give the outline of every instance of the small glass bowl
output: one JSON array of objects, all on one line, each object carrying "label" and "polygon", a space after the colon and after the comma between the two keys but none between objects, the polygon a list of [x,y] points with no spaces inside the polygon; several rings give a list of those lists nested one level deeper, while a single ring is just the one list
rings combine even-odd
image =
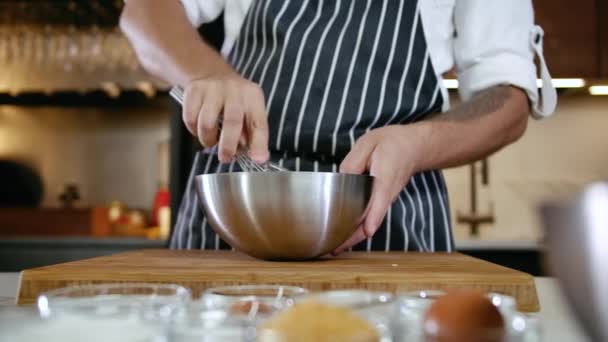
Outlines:
[{"label": "small glass bowl", "polygon": [[307,336],[302,336],[295,333],[274,331],[270,329],[260,329],[255,341],[260,342],[312,342],[310,341],[320,342],[394,342],[390,337],[374,336],[363,334],[353,334],[352,332],[349,334],[336,334],[326,333]]},{"label": "small glass bowl", "polygon": [[182,286],[167,284],[122,283],[116,284],[82,285],[53,290],[42,294],[38,297],[37,304],[41,316],[53,322],[59,332],[65,325],[69,325],[80,336],[92,335],[87,340],[109,341],[113,340],[130,341],[163,341],[166,336],[171,317],[175,310],[189,303],[191,298],[190,291]]},{"label": "small glass bowl", "polygon": [[517,304],[515,298],[510,296],[497,293],[488,293],[487,296],[493,304],[496,307],[504,314],[515,312],[517,311]]},{"label": "small glass bowl", "polygon": [[17,307],[8,306],[4,307],[0,307],[0,341],[16,341],[31,342],[38,341],[47,336],[40,333],[46,322],[39,315],[35,308],[27,307]]},{"label": "small glass bowl", "polygon": [[[435,290],[424,290],[404,293],[398,299],[394,308],[393,318],[391,322],[391,329],[400,341],[424,341],[424,315],[435,299],[445,295],[445,291]],[[506,334],[506,341],[510,342],[531,341],[538,341],[540,337],[538,320],[518,312],[516,306],[516,302],[514,298],[509,296],[496,293],[488,293],[487,297],[499,311],[504,319]],[[429,336],[427,333],[427,338],[432,339],[441,340],[441,336],[437,337]],[[487,335],[495,335],[495,332],[490,331]]]},{"label": "small glass bowl", "polygon": [[334,290],[330,291],[322,292],[312,294],[306,297],[307,300],[314,300],[322,303],[349,308],[354,312],[372,323],[381,336],[381,341],[390,341],[391,331],[391,315],[396,298],[392,293],[384,292],[378,292],[363,290]]},{"label": "small glass bowl", "polygon": [[399,300],[403,303],[406,308],[418,309],[424,311],[432,304],[434,300],[443,296],[447,293],[440,290],[421,290],[419,291],[413,291],[404,293],[400,295]]},{"label": "small glass bowl", "polygon": [[[407,303],[410,308],[418,307],[425,310],[434,300],[446,294],[445,292],[440,290],[422,290],[420,291],[416,291],[403,293],[400,297],[401,300]],[[498,308],[503,313],[508,313],[517,311],[515,299],[513,297],[497,293],[488,293],[487,296],[494,306]]]},{"label": "small glass bowl", "polygon": [[170,284],[125,283],[80,285],[52,290],[41,294],[36,301],[40,314],[44,317],[56,314],[70,312],[93,316],[97,315],[104,316],[111,316],[117,314],[131,313],[136,311],[150,314],[155,311],[160,314],[171,308],[183,306],[190,302],[191,298],[190,291],[182,286]]},{"label": "small glass bowl", "polygon": [[39,342],[39,341],[52,342],[78,341],[97,342],[117,341],[132,342],[166,342],[166,331],[159,324],[149,324],[137,319],[124,319],[92,318],[88,316],[63,314],[53,315],[49,317],[41,317],[35,307],[23,308],[12,308],[0,309],[0,341]]},{"label": "small glass bowl", "polygon": [[424,339],[415,340],[411,339],[403,340],[406,341],[472,341],[481,341],[520,342],[537,342],[541,340],[540,328],[538,320],[527,316],[521,313],[514,313],[507,316],[503,315],[504,325],[504,329],[485,329],[481,331],[477,331],[473,334],[466,336],[462,335],[454,336],[446,335],[444,330],[443,334],[437,331],[438,327],[427,324],[420,329],[420,336],[424,336]]},{"label": "small glass bowl", "polygon": [[203,303],[194,303],[186,307],[178,309],[172,317],[172,321],[167,334],[169,342],[226,342],[255,341],[256,333],[256,326],[260,321],[260,316],[250,319],[247,317],[234,315],[228,310],[207,308]]},{"label": "small glass bowl", "polygon": [[474,332],[447,332],[435,331],[434,328],[426,328],[420,339],[408,339],[402,341],[437,342],[442,342],[444,341],[455,342],[510,342],[511,341],[503,329],[491,329],[477,330]]},{"label": "small glass bowl", "polygon": [[234,315],[245,315],[250,316],[258,314],[267,315],[291,306],[298,300],[308,294],[307,290],[301,287],[274,285],[241,285],[239,286],[228,286],[211,288],[206,290],[201,297],[199,301],[203,307],[210,310],[214,309],[225,310]]},{"label": "small glass bowl", "polygon": [[393,294],[385,292],[377,292],[362,290],[333,290],[330,291],[314,293],[306,297],[306,299],[314,300],[333,305],[351,308],[354,310],[365,310],[380,307],[388,307],[394,302],[395,298]]}]

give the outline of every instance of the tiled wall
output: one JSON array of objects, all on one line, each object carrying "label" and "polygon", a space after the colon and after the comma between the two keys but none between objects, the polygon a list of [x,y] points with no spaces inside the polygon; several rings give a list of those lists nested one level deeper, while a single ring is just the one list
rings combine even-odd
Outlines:
[{"label": "tiled wall", "polygon": [[[608,180],[608,97],[575,96],[561,96],[558,110],[553,117],[540,121],[531,120],[525,137],[490,158],[490,187],[480,190],[480,210],[488,210],[492,202],[497,224],[481,228],[481,237],[485,239],[504,240],[536,240],[542,235],[542,229],[535,210],[542,201],[572,194],[591,181]],[[450,189],[450,196],[454,222],[457,211],[466,212],[469,208],[469,168],[459,168],[446,171],[446,176]],[[469,239],[468,230],[465,225],[455,223],[455,234],[457,239]]]},{"label": "tiled wall", "polygon": [[131,206],[139,208],[150,208],[159,178],[167,175],[159,175],[159,144],[169,140],[169,110],[167,104],[163,102],[155,103],[156,105],[144,108],[137,107],[125,109],[113,108],[98,109],[94,108],[34,107],[0,106],[0,157],[16,157],[29,163],[41,173],[45,186],[44,206],[59,206],[57,198],[66,183],[76,183],[79,187],[83,198],[80,204],[86,206],[104,204],[114,200],[120,200]]}]

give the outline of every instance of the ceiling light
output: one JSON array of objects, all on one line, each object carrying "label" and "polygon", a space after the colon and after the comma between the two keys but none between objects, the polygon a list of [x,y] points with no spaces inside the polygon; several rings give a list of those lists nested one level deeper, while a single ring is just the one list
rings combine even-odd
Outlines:
[{"label": "ceiling light", "polygon": [[[552,81],[554,88],[580,88],[585,87],[586,83],[584,79],[576,78],[556,78],[552,79]],[[540,89],[541,86],[542,88],[543,82],[541,79],[537,79],[537,85]]]},{"label": "ceiling light", "polygon": [[595,96],[604,95],[608,95],[608,85],[595,85],[590,87],[589,88],[589,93],[592,95],[597,95]]},{"label": "ceiling light", "polygon": [[444,86],[448,89],[458,89],[459,84],[458,80],[454,79],[445,79],[443,80]]},{"label": "ceiling light", "polygon": [[[584,79],[576,78],[556,78],[551,80],[555,88],[581,88],[585,87],[586,83]],[[458,89],[459,85],[458,80],[454,79],[443,79],[444,86],[448,89]],[[541,79],[537,79],[537,86],[542,88],[543,82]]]}]

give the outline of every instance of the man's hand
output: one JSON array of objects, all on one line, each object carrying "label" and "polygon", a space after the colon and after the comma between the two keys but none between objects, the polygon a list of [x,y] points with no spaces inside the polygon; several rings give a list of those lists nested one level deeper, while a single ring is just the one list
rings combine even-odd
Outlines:
[{"label": "man's hand", "polygon": [[[264,162],[268,159],[268,126],[263,93],[258,85],[240,77],[218,52],[202,40],[196,28],[192,26],[180,1],[152,0],[129,0],[125,5],[120,20],[120,27],[129,39],[142,65],[149,72],[172,84],[182,85],[185,90],[183,119],[188,129],[205,146],[214,146],[219,142],[219,158],[224,162],[230,161],[235,154],[239,141],[249,147],[251,156],[255,161]],[[218,127],[221,118],[222,129],[220,134]],[[157,25],[162,21],[164,25]]]},{"label": "man's hand", "polygon": [[378,228],[393,201],[414,173],[426,170],[440,169],[467,164],[485,157],[520,138],[526,130],[527,118],[530,108],[527,96],[523,90],[509,86],[497,86],[482,91],[468,101],[461,104],[450,111],[416,123],[399,126],[388,126],[371,131],[360,138],[341,165],[341,172],[359,174],[367,170],[376,178],[370,202],[365,214],[363,223],[352,237],[333,253],[338,253],[373,235]]},{"label": "man's hand", "polygon": [[337,254],[353,246],[374,234],[382,222],[390,206],[405,186],[417,168],[418,159],[421,152],[424,138],[418,133],[415,125],[392,125],[373,130],[359,138],[340,166],[341,173],[361,174],[369,170],[370,175],[375,177],[371,198],[362,223],[355,233],[341,246],[333,252]]},{"label": "man's hand", "polygon": [[[222,162],[229,162],[234,156],[240,143],[247,144],[252,158],[258,162],[264,162],[269,158],[268,145],[268,128],[264,94],[259,86],[241,77],[235,73],[203,79],[194,80],[187,84],[185,91],[183,110],[183,120],[190,133],[197,137],[202,145],[208,147],[214,146],[219,143],[218,155]],[[220,131],[220,119],[222,127]]]}]

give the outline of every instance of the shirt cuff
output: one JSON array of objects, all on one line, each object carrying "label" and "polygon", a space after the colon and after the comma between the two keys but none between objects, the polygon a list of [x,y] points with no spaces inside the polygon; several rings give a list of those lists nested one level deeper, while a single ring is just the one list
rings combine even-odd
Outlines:
[{"label": "shirt cuff", "polygon": [[481,58],[478,62],[458,72],[460,98],[466,101],[476,93],[495,86],[504,85],[510,85],[520,88],[526,92],[531,104],[531,116],[536,119],[548,117],[555,111],[557,103],[557,96],[556,91],[551,81],[551,76],[543,55],[543,37],[544,33],[540,27],[536,26],[531,32],[530,42],[532,49],[539,59],[540,77],[543,83],[540,92],[537,82],[537,71],[536,66],[530,59],[510,51],[505,51],[490,57]]},{"label": "shirt cuff", "polygon": [[459,91],[461,98],[465,101],[469,99],[476,93],[495,86],[504,85],[509,85],[517,87],[525,91],[532,105],[535,109],[539,98],[536,77],[536,67],[529,59],[510,53],[505,52],[501,54],[485,58],[478,63],[458,73],[459,87]]},{"label": "shirt cuff", "polygon": [[180,0],[185,10],[187,16],[190,22],[193,26],[198,27],[206,23],[211,22],[217,18],[221,13],[224,7],[225,0]]}]

